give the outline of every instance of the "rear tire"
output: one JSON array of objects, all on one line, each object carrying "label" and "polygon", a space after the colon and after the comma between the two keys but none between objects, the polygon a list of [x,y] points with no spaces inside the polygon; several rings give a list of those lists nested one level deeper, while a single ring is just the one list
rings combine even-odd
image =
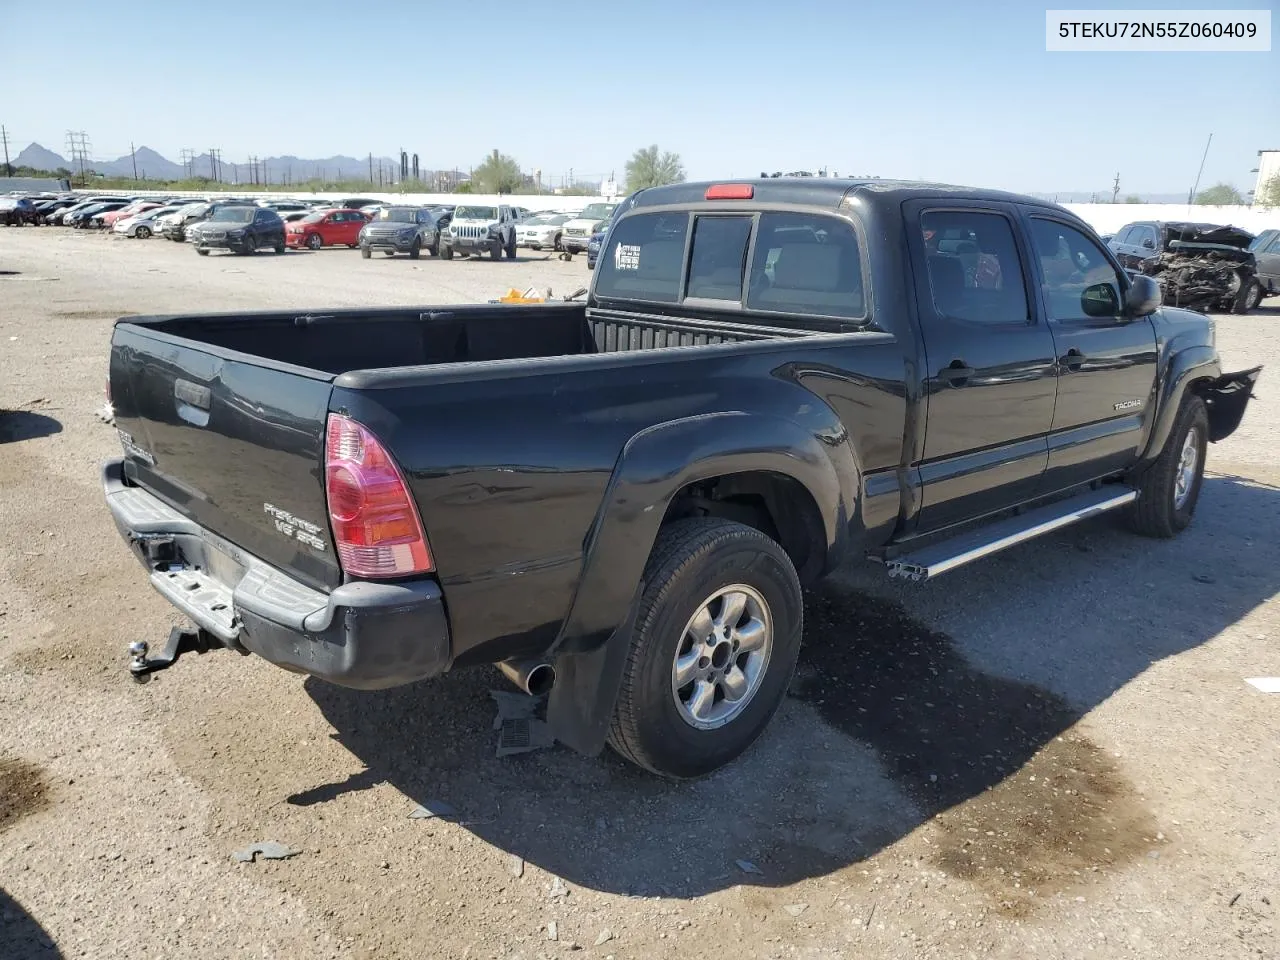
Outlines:
[{"label": "rear tire", "polygon": [[1169,437],[1158,458],[1131,480],[1139,492],[1139,497],[1126,514],[1128,524],[1136,533],[1157,538],[1172,538],[1188,526],[1194,513],[1202,484],[1209,429],[1206,405],[1201,397],[1191,394],[1185,398]]},{"label": "rear tire", "polygon": [[449,260],[453,259],[453,251],[451,246],[447,245],[441,245],[438,252],[442,260]]},{"label": "rear tire", "polygon": [[[759,737],[783,699],[798,657],[803,623],[803,598],[795,569],[780,545],[759,531],[738,523],[710,517],[674,522],[660,531],[647,564],[629,654],[608,737],[609,745],[624,758],[660,776],[679,779],[703,776],[736,759]],[[736,614],[729,610],[730,598],[741,598]]]}]

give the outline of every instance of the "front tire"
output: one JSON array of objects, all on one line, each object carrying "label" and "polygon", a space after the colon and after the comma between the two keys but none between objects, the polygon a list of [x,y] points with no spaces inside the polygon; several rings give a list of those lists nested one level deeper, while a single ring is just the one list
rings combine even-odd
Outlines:
[{"label": "front tire", "polygon": [[607,742],[624,758],[660,776],[682,780],[706,775],[737,758],[759,737],[783,699],[798,657],[803,623],[803,600],[796,570],[780,545],[759,531],[738,523],[712,518],[699,518],[675,522],[661,530],[649,559],[622,684],[614,710]]},{"label": "front tire", "polygon": [[323,241],[320,235],[316,233],[313,233],[306,238],[306,245],[310,250],[315,251],[319,250],[323,245]]},{"label": "front tire", "polygon": [[1174,537],[1189,525],[1195,510],[1202,484],[1209,427],[1206,407],[1203,398],[1189,394],[1184,400],[1173,428],[1158,458],[1133,479],[1140,496],[1127,512],[1127,521],[1134,531],[1147,536],[1166,539]]},{"label": "front tire", "polygon": [[1260,281],[1255,278],[1251,282],[1251,287],[1246,299],[1246,312],[1258,309],[1265,295],[1265,291]]},{"label": "front tire", "polygon": [[197,247],[196,250],[197,254],[201,256],[209,256],[209,250],[204,248]]},{"label": "front tire", "polygon": [[372,255],[372,252],[370,248],[366,246],[360,246],[361,253],[362,259],[370,259]]},{"label": "front tire", "polygon": [[149,239],[152,235],[151,229],[145,226],[138,226],[135,232],[135,237],[139,239]]},{"label": "front tire", "polygon": [[447,245],[441,245],[439,249],[439,257],[444,260],[449,260],[453,259],[453,251],[452,247],[446,244]]},{"label": "front tire", "polygon": [[419,259],[421,254],[421,245],[419,240],[415,240],[408,252],[411,259]]}]

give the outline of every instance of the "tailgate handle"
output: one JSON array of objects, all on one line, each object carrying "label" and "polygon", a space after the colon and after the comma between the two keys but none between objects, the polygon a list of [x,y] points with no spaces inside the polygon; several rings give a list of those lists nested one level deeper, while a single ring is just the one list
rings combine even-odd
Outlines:
[{"label": "tailgate handle", "polygon": [[208,424],[211,401],[211,388],[179,378],[174,381],[174,391],[177,413],[185,421],[204,428]]}]

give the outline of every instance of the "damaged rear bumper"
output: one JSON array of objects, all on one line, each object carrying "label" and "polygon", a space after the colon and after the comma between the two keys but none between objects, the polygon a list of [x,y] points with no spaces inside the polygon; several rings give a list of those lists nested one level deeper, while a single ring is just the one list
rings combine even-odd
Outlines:
[{"label": "damaged rear bumper", "polygon": [[107,503],[118,530],[149,574],[153,587],[195,623],[203,634],[232,649],[255,653],[278,666],[357,689],[379,689],[406,684],[445,672],[450,662],[450,635],[441,589],[433,580],[399,583],[347,582],[326,594],[296,580],[201,527],[146,490],[126,483],[120,458],[103,465],[103,480]]},{"label": "damaged rear bumper", "polygon": [[1209,439],[1215,443],[1229,436],[1239,427],[1262,367],[1258,366],[1247,370],[1223,375],[1212,381],[1202,392],[1207,408],[1209,423]]}]

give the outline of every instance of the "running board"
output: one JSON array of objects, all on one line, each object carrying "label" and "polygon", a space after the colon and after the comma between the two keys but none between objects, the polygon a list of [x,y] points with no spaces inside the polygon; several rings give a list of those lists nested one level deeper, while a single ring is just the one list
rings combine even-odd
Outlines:
[{"label": "running board", "polygon": [[981,558],[1084,519],[1124,506],[1137,498],[1138,492],[1130,488],[1110,485],[1016,515],[926,547],[914,553],[885,561],[890,577],[901,577],[916,581],[926,580]]}]

